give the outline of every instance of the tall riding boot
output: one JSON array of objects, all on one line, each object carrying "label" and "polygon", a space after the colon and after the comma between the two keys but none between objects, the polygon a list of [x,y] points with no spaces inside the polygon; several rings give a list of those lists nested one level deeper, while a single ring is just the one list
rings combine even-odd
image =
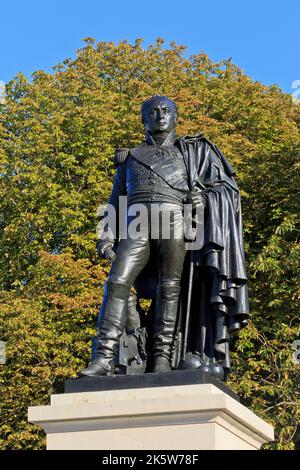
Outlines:
[{"label": "tall riding boot", "polygon": [[119,343],[119,340],[124,330],[126,323],[128,305],[128,301],[130,290],[130,286],[109,282],[107,282],[107,295],[103,302],[101,309],[101,322],[98,342],[95,357],[90,366],[79,372],[79,375],[84,376],[92,376],[113,375],[115,367],[114,360]]},{"label": "tall riding boot", "polygon": [[174,340],[178,309],[178,301],[180,290],[180,285],[174,284],[165,284],[159,287],[157,301],[157,305],[153,329],[153,359],[154,361],[153,372],[166,372],[171,370],[170,363],[172,348]]}]

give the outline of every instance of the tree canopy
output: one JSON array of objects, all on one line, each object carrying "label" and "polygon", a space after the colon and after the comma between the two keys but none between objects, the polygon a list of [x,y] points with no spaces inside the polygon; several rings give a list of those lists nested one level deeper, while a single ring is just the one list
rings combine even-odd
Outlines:
[{"label": "tree canopy", "polygon": [[229,59],[214,64],[204,52],[188,57],[184,47],[173,43],[166,46],[161,38],[145,49],[140,38],[133,44],[100,42],[88,37],[74,60],[68,59],[54,67],[52,73],[36,71],[29,82],[21,73],[7,84],[5,98],[0,104],[0,339],[7,342],[7,363],[0,366],[1,406],[0,443],[1,449],[41,449],[45,444],[43,431],[27,422],[27,406],[49,404],[49,394],[61,392],[64,379],[74,375],[90,358],[91,337],[96,331],[96,319],[108,266],[97,258],[95,247],[95,215],[98,204],[107,202],[114,174],[113,157],[115,147],[134,147],[144,136],[139,112],[141,103],[152,94],[165,94],[177,102],[179,110],[178,135],[203,133],[221,148],[236,171],[242,198],[245,242],[250,290],[251,323],[232,344],[233,370],[229,384],[255,413],[276,426],[276,442],[268,446],[275,449],[300,449],[300,366],[293,362],[292,342],[300,338],[299,305],[299,195],[300,105],[276,86],[268,86],[255,82]]}]

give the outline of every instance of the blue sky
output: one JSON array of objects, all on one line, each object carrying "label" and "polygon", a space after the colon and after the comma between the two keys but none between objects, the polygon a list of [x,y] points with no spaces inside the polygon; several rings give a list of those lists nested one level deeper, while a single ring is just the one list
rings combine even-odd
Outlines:
[{"label": "blue sky", "polygon": [[93,36],[99,41],[119,41],[125,39],[132,43],[137,38],[143,38],[146,46],[160,36],[168,42],[173,41],[188,46],[188,53],[196,53],[202,50],[208,54],[212,60],[217,61],[229,57],[255,80],[268,84],[276,83],[286,92],[293,93],[292,83],[300,79],[300,55],[299,51],[300,39],[300,0],[285,1],[267,0],[238,1],[234,0],[154,0],[147,2],[140,0],[23,0],[0,3],[1,24],[0,29],[0,80],[7,82],[20,70],[28,77],[37,69],[51,71],[51,67],[68,57],[74,57],[76,49],[82,47],[82,37]]}]

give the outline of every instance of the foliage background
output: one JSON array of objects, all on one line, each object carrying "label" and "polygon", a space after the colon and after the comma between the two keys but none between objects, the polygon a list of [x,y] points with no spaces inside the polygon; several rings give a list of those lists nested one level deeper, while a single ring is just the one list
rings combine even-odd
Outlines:
[{"label": "foliage background", "polygon": [[165,94],[175,100],[180,110],[179,135],[192,134],[200,131],[220,146],[235,169],[242,196],[245,242],[250,282],[251,324],[233,344],[233,370],[229,385],[240,394],[243,403],[276,427],[276,442],[266,447],[274,449],[300,449],[300,367],[292,362],[292,342],[300,338],[299,309],[299,241],[298,208],[300,129],[300,107],[275,85],[268,87],[253,81],[229,60],[214,64],[204,52],[187,58],[184,47],[172,43],[166,48],[161,38],[146,49],[138,38],[134,45],[98,42],[88,37],[75,60],[68,59],[54,68],[52,75],[38,70],[29,83],[21,73],[6,86],[6,100],[0,106],[0,338],[7,342],[7,364],[0,367],[1,405],[0,444],[1,449],[41,449],[46,445],[43,431],[27,422],[27,406],[49,404],[49,395],[62,391],[63,382],[87,363],[90,355],[90,340],[96,329],[96,317],[108,266],[95,256],[95,213],[99,203],[105,203],[110,191],[114,172],[112,158],[115,146],[130,147],[137,145],[144,136],[138,110],[142,101],[153,94]]}]

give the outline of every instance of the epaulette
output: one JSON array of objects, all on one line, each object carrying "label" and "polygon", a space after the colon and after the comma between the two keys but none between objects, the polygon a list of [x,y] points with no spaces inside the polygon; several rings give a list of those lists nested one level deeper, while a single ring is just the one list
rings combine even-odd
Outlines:
[{"label": "epaulette", "polygon": [[129,149],[125,148],[117,148],[115,151],[114,159],[114,163],[115,167],[125,162],[127,158],[129,153]]}]

